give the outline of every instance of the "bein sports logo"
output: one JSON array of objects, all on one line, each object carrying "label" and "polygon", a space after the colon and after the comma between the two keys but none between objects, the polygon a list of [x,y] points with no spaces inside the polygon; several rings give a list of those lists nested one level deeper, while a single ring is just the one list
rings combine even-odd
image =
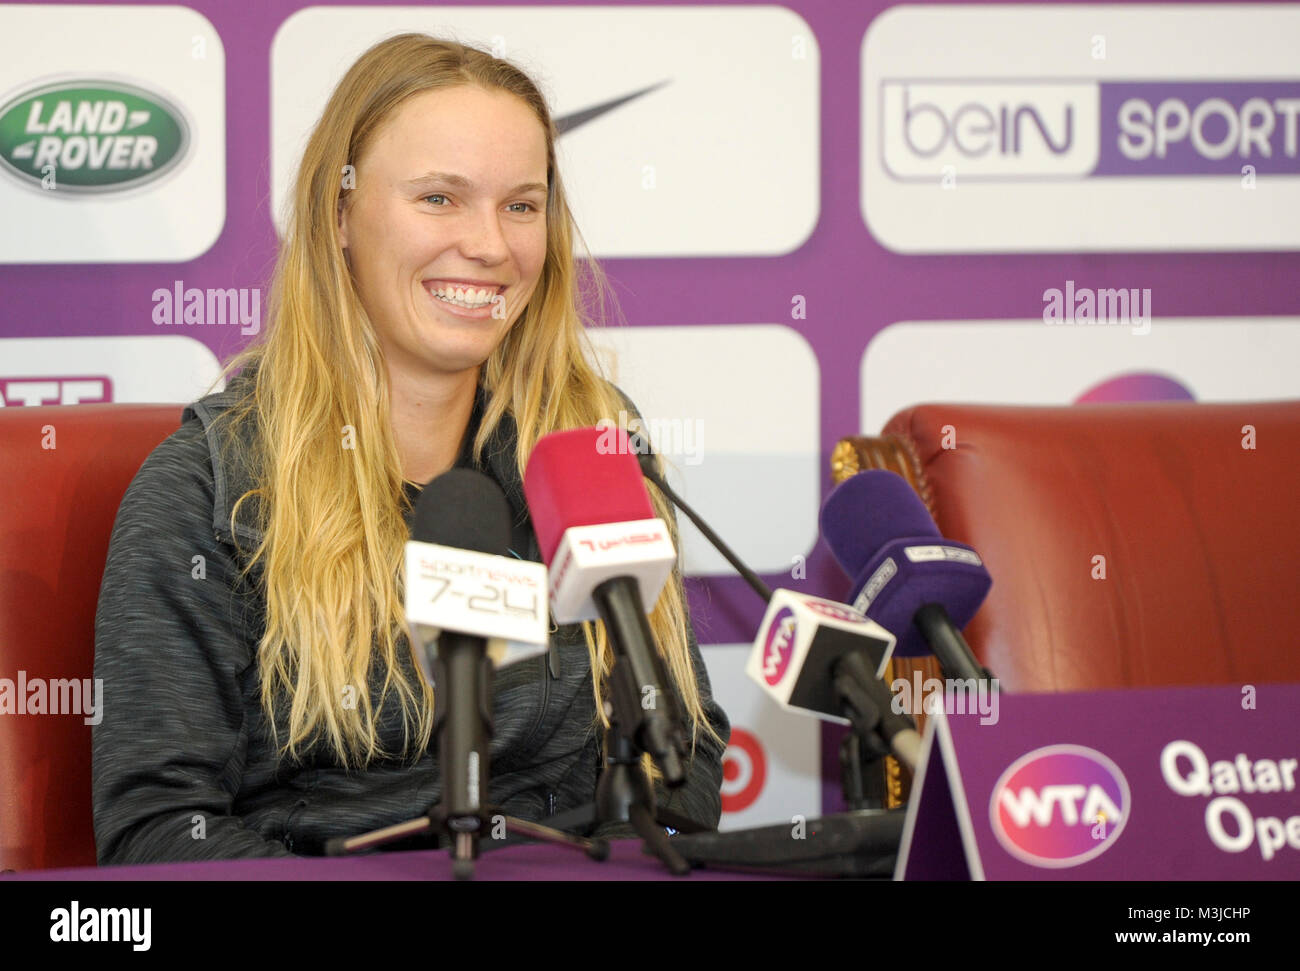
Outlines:
[{"label": "bein sports logo", "polygon": [[762,673],[765,681],[769,686],[775,686],[782,680],[789,666],[793,653],[796,629],[796,622],[793,610],[789,607],[783,607],[774,617],[768,628],[762,655],[763,661]]},{"label": "bein sports logo", "polygon": [[884,170],[898,181],[1001,181],[1021,179],[1077,179],[1101,176],[1148,176],[1227,175],[1239,179],[1245,166],[1272,174],[1300,174],[1300,147],[1295,136],[1300,115],[1300,84],[1290,80],[1228,80],[1170,81],[1162,79],[1127,81],[991,77],[965,80],[882,78],[878,94],[881,159]]},{"label": "bein sports logo", "polygon": [[1131,807],[1130,789],[1122,772],[1110,759],[1095,750],[1075,745],[1055,745],[1034,750],[1014,762],[995,783],[990,802],[990,820],[994,834],[1005,850],[1024,863],[1047,868],[1063,868],[1079,865],[1099,855],[1114,844],[1124,829]]}]

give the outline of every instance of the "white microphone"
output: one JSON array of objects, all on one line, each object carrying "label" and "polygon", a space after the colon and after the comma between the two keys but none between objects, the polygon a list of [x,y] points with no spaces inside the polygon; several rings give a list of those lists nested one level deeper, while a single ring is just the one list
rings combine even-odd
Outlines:
[{"label": "white microphone", "polygon": [[920,736],[909,722],[893,712],[889,692],[881,680],[897,641],[892,633],[852,608],[838,602],[779,588],[772,594],[745,670],[748,676],[785,709],[810,713],[821,719],[847,725],[852,722],[842,714],[842,692],[855,691],[865,707],[878,711],[880,730],[896,757],[913,770],[920,751]]},{"label": "white microphone", "polygon": [[[445,508],[417,504],[413,533],[418,539],[407,540],[405,551],[406,575],[405,603],[406,616],[418,638],[430,650],[416,652],[425,676],[434,681],[429,659],[437,656],[437,641],[444,631],[484,638],[487,656],[497,668],[545,653],[548,649],[547,569],[544,564],[481,552],[463,546],[427,541],[447,529],[445,525],[451,518]],[[432,525],[421,518],[422,511],[434,516]]]}]

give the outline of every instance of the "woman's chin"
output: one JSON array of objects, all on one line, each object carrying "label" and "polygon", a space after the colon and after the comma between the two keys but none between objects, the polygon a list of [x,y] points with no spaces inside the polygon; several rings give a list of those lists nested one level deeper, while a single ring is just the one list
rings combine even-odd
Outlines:
[{"label": "woman's chin", "polygon": [[470,344],[455,342],[441,342],[436,346],[426,346],[421,349],[420,359],[427,367],[429,371],[444,374],[459,374],[479,367],[485,363],[496,346],[474,341]]}]

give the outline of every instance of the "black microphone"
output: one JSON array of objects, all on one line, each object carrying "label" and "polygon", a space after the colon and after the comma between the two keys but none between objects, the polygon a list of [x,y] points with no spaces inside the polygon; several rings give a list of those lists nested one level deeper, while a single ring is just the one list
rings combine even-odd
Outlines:
[{"label": "black microphone", "polygon": [[443,784],[441,813],[456,836],[456,858],[468,859],[472,854],[474,836],[482,825],[488,788],[492,713],[490,692],[493,655],[501,656],[502,640],[547,644],[545,568],[503,556],[509,550],[512,514],[503,492],[489,477],[471,469],[456,468],[436,478],[423,489],[414,506],[412,536],[406,550],[406,605],[408,619],[421,644],[416,656],[435,687],[435,734],[438,738]]}]

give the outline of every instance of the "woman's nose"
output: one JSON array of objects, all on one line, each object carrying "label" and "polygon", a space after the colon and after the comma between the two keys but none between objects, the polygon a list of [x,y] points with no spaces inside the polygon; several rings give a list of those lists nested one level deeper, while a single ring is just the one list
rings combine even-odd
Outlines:
[{"label": "woman's nose", "polygon": [[462,231],[459,243],[463,255],[468,258],[482,259],[490,261],[499,261],[508,255],[509,247],[500,222],[500,213],[490,210],[471,212],[462,224]]}]

